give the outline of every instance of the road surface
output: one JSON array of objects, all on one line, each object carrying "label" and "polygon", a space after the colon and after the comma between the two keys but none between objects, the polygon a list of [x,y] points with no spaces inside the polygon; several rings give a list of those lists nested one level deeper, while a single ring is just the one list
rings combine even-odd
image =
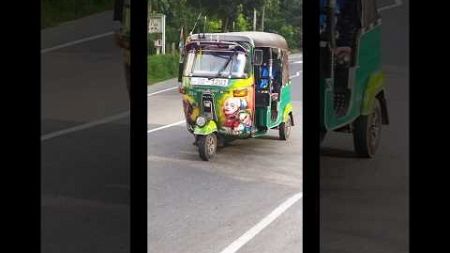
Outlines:
[{"label": "road surface", "polygon": [[[278,133],[273,129],[266,138],[234,141],[231,146],[219,150],[214,161],[206,162],[200,160],[196,147],[192,145],[193,137],[185,128],[181,96],[174,88],[177,84],[175,80],[149,86],[148,109],[148,189],[148,252],[174,253],[236,252],[231,248],[236,245],[241,246],[239,252],[270,253],[274,252],[295,253],[302,252],[302,200],[298,193],[302,193],[302,99],[301,54],[293,54],[290,59],[290,72],[293,82],[294,119],[298,124],[293,128],[290,139],[286,142],[277,139]],[[262,229],[252,229],[255,225],[267,222],[267,216],[272,212],[277,213],[275,220]],[[297,200],[283,212],[279,212],[286,200],[293,196]],[[249,233],[254,237],[248,238]]]},{"label": "road surface", "polygon": [[409,252],[408,231],[409,218],[408,214],[409,148],[409,83],[408,79],[409,73],[408,21],[409,15],[407,1],[379,1],[384,8],[381,13],[382,17],[382,55],[386,79],[390,124],[382,129],[382,138],[378,152],[374,159],[359,159],[354,157],[351,134],[333,133],[328,134],[322,146],[320,175],[321,189],[321,252],[358,253],[367,252],[394,253]]},{"label": "road surface", "polygon": [[41,251],[48,253],[82,253],[120,253],[129,252],[129,105],[122,65],[121,53],[115,45],[111,35],[112,21],[112,12],[109,11],[41,31],[42,40],[41,63],[42,134],[41,139],[42,156],[41,173],[42,208]]}]

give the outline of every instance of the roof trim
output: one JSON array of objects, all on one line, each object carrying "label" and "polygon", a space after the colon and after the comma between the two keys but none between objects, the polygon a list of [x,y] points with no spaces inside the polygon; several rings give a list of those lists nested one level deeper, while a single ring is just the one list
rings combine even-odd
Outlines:
[{"label": "roof trim", "polygon": [[256,47],[267,47],[280,48],[289,51],[288,45],[285,39],[280,35],[273,33],[261,32],[251,31],[249,32],[240,32],[218,33],[208,33],[194,34],[189,37],[190,41],[242,41],[247,42],[251,44]]}]

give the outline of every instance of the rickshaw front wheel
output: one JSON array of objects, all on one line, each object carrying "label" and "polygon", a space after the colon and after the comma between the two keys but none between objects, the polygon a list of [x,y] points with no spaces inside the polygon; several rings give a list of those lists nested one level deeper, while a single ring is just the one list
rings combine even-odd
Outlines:
[{"label": "rickshaw front wheel", "polygon": [[282,140],[286,140],[289,138],[291,130],[292,124],[292,120],[291,116],[293,115],[289,115],[288,119],[286,122],[282,122],[279,127],[279,138]]},{"label": "rickshaw front wheel", "polygon": [[197,144],[198,146],[199,154],[202,160],[207,161],[211,160],[215,155],[216,153],[218,143],[217,141],[217,137],[215,133],[210,133],[212,134],[204,135],[199,135],[198,138]]},{"label": "rickshaw front wheel", "polygon": [[354,121],[354,130],[353,135],[355,152],[362,157],[370,158],[374,156],[379,145],[380,140],[382,120],[382,114],[380,100],[376,98],[373,112],[368,115],[362,115]]}]

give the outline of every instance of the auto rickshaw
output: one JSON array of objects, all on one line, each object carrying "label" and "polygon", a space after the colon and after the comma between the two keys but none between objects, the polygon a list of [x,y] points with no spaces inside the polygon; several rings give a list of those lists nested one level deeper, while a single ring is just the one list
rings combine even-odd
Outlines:
[{"label": "auto rickshaw", "polygon": [[273,33],[257,32],[232,32],[228,33],[203,33],[190,35],[185,42],[180,63],[179,82],[179,90],[182,95],[186,123],[188,131],[194,135],[200,158],[207,161],[213,158],[219,145],[224,145],[233,140],[256,137],[266,134],[271,129],[278,130],[280,140],[287,140],[294,124],[291,99],[291,85],[288,68],[288,44],[282,36]]},{"label": "auto rickshaw", "polygon": [[383,73],[381,69],[381,47],[380,43],[381,31],[381,21],[377,7],[376,0],[360,0],[356,1],[358,27],[349,59],[345,61],[338,61],[334,53],[336,48],[336,0],[326,0],[326,8],[321,11],[321,21],[325,20],[326,28],[321,30],[320,53],[321,70],[320,85],[321,119],[320,140],[322,142],[327,132],[331,131],[352,133],[355,152],[360,156],[369,158],[374,156],[379,145],[382,124],[386,126],[389,122],[386,98],[386,92]]}]

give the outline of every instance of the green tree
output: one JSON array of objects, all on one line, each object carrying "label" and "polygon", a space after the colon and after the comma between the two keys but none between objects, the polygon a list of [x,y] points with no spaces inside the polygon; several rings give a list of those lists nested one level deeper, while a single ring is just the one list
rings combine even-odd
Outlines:
[{"label": "green tree", "polygon": [[[264,20],[264,31],[269,32],[278,33],[286,38],[291,48],[298,48],[301,46],[302,22],[302,0],[218,0],[214,1],[208,0],[150,0],[149,11],[157,13],[162,13],[166,15],[166,39],[167,45],[179,42],[179,37],[180,29],[184,27],[185,37],[192,30],[200,13],[201,17],[193,33],[206,32],[220,32],[252,30],[253,18],[253,11],[257,10],[257,30],[261,30],[261,24],[263,7],[265,11]],[[204,16],[207,16],[207,20],[204,24]]]}]

